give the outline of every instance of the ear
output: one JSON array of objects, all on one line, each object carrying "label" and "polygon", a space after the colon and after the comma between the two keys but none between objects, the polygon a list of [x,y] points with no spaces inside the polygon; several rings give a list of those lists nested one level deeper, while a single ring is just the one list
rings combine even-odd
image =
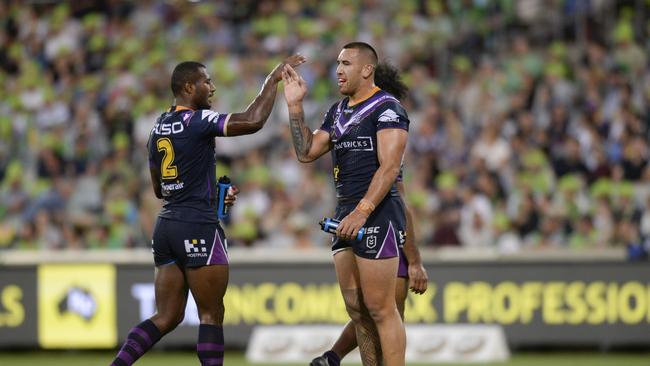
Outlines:
[{"label": "ear", "polygon": [[367,64],[363,66],[362,71],[361,73],[363,78],[366,79],[370,78],[373,75],[374,71],[374,66],[371,64]]},{"label": "ear", "polygon": [[188,82],[187,81],[184,85],[183,89],[185,92],[186,93],[192,95],[195,89],[195,87],[194,83]]}]

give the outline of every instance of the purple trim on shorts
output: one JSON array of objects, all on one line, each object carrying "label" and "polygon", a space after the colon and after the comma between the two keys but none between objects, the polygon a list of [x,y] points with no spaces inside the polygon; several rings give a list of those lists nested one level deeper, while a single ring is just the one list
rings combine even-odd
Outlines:
[{"label": "purple trim on shorts", "polygon": [[200,351],[224,351],[224,346],[223,344],[211,343],[198,343],[197,346],[197,350]]},{"label": "purple trim on shorts", "polygon": [[151,346],[152,342],[150,335],[144,330],[138,327],[134,327],[131,331],[137,334],[141,337],[142,337],[145,342],[147,347]]},{"label": "purple trim on shorts", "polygon": [[407,259],[404,253],[402,248],[399,248],[399,261],[398,268],[397,277],[404,278],[408,278],[408,266]]},{"label": "purple trim on shorts", "polygon": [[131,355],[127,352],[122,350],[118,353],[117,358],[118,358],[125,362],[127,364],[132,365],[135,361]]},{"label": "purple trim on shorts", "polygon": [[389,221],[389,227],[387,233],[377,254],[374,259],[390,258],[398,256],[398,250],[397,241],[395,236],[395,232],[393,228],[392,221]]},{"label": "purple trim on shorts", "polygon": [[[223,244],[220,236],[218,228],[215,231],[215,237],[213,242],[211,252],[207,264],[228,264],[228,258]],[[215,252],[215,248],[219,248],[216,250]]]}]

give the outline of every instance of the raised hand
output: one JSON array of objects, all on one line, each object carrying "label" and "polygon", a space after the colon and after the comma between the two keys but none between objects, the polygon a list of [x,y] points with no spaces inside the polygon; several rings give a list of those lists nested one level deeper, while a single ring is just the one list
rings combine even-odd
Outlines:
[{"label": "raised hand", "polygon": [[285,65],[288,65],[294,68],[302,64],[306,61],[305,57],[299,54],[294,54],[284,59],[282,63],[278,64],[274,69],[271,74],[271,76],[275,82],[280,82],[282,79],[282,73]]},{"label": "raised hand", "polygon": [[293,69],[293,67],[288,64],[284,66],[282,73],[282,78],[284,82],[284,94],[288,105],[302,102],[307,92],[307,88],[305,80]]}]

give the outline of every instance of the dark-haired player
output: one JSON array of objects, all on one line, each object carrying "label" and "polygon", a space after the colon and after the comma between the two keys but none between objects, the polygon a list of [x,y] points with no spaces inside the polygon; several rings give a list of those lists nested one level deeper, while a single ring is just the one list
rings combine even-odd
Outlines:
[{"label": "dark-haired player", "polygon": [[284,65],[297,66],[305,61],[301,55],[293,55],[277,66],[267,77],[260,92],[243,113],[222,114],[210,110],[211,99],[216,89],[204,65],[191,61],[179,63],[172,72],[171,87],[175,100],[174,106],[158,118],[151,132],[148,144],[151,179],[154,193],[165,202],[155,225],[152,242],[155,266],[155,281],[156,315],[133,327],[111,366],[130,366],[163,336],[172,330],[183,320],[189,290],[196,301],[200,322],[197,347],[197,352],[201,365],[223,365],[224,339],[222,325],[224,314],[223,298],[228,282],[228,262],[226,238],[217,218],[217,203],[215,169],[215,138],[251,134],[262,128],[271,112]]},{"label": "dark-haired player", "polygon": [[[307,92],[306,82],[289,66],[284,67],[283,78],[285,85],[284,94],[288,105],[293,143],[299,162],[312,162],[327,152],[332,151],[337,199],[336,218],[341,220],[332,247],[337,276],[348,314],[354,323],[357,341],[364,365],[380,364],[382,355],[385,366],[404,366],[405,346],[405,332],[395,301],[396,278],[399,262],[399,246],[407,230],[405,208],[396,185],[407,140],[409,120],[399,100],[407,90],[396,73],[387,72],[385,64],[379,64],[377,54],[369,44],[355,41],[344,46],[338,57],[336,72],[339,90],[345,97],[330,108],[319,130],[313,132],[305,125],[302,101]],[[390,89],[393,95],[375,84],[375,77],[380,74],[390,76],[383,79],[383,86]],[[353,240],[361,226],[367,230],[361,242]]]}]

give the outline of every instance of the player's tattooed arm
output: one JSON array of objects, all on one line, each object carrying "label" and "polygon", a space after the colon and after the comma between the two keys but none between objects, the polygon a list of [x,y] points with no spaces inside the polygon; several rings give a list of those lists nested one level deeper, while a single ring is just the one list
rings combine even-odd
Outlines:
[{"label": "player's tattooed arm", "polygon": [[284,92],[288,107],[292,140],[297,158],[301,162],[310,162],[317,159],[331,149],[329,136],[326,132],[319,130],[313,132],[306,124],[304,118],[304,112],[302,102],[307,92],[306,81],[289,66],[285,66],[282,75],[284,82]]},{"label": "player's tattooed arm", "polygon": [[309,152],[313,141],[313,132],[305,125],[304,118],[304,111],[301,103],[299,104],[294,104],[289,106],[290,127],[292,139],[296,155],[299,161],[304,162],[309,161],[307,158]]}]

